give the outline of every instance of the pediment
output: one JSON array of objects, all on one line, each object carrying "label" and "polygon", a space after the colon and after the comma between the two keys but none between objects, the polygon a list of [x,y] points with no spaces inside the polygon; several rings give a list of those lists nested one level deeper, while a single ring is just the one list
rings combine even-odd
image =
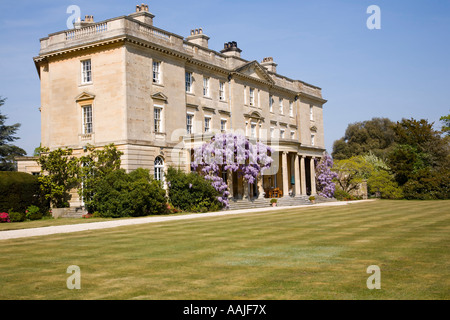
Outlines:
[{"label": "pediment", "polygon": [[91,100],[95,99],[95,95],[91,94],[87,92],[84,92],[82,93],[75,98],[75,101],[80,101]]},{"label": "pediment", "polygon": [[167,101],[167,96],[160,92],[158,92],[154,94],[150,97],[153,99],[164,101]]},{"label": "pediment", "polygon": [[270,75],[268,73],[266,69],[262,66],[255,60],[250,62],[249,62],[235,69],[235,71],[244,75],[263,81],[273,84],[274,82]]},{"label": "pediment", "polygon": [[310,127],[310,130],[313,132],[317,132],[317,127],[314,125]]}]

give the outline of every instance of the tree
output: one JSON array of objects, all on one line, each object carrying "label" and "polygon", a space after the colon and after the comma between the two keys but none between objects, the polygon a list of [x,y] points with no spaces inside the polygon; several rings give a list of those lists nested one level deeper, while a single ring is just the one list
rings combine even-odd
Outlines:
[{"label": "tree", "polygon": [[397,123],[393,128],[395,135],[396,147],[392,150],[388,156],[388,164],[394,173],[399,184],[403,185],[415,175],[420,170],[427,168],[431,170],[446,171],[450,166],[450,154],[449,141],[441,137],[441,132],[433,129],[433,124],[424,119],[419,120],[411,119],[402,119],[402,121]]},{"label": "tree", "polygon": [[374,118],[371,120],[349,124],[345,132],[345,136],[334,142],[332,156],[336,160],[348,159],[354,156],[363,155],[371,151],[378,157],[385,160],[387,154],[394,144],[394,133],[392,128],[394,124],[392,121],[387,118]]},{"label": "tree", "polygon": [[78,159],[72,155],[73,151],[71,148],[63,149],[59,148],[50,152],[49,148],[43,147],[40,151],[40,155],[36,162],[41,166],[41,174],[38,179],[46,199],[50,200],[53,207],[59,208],[68,207],[69,205],[69,200],[71,199],[70,190],[78,186]]},{"label": "tree", "polygon": [[221,178],[221,172],[238,172],[243,178],[247,182],[251,184],[255,182],[257,178],[262,172],[270,167],[273,160],[270,155],[273,151],[271,148],[260,142],[253,144],[248,141],[244,136],[231,133],[223,133],[214,135],[209,143],[207,142],[194,150],[194,160],[191,165],[193,169],[201,168],[201,172],[207,180],[210,180],[212,185],[221,195],[217,199],[226,206],[228,206],[228,199],[229,193],[227,183]]},{"label": "tree", "polygon": [[86,208],[89,212],[93,212],[96,210],[92,206],[92,197],[95,193],[95,189],[101,179],[102,179],[111,172],[120,169],[122,152],[117,150],[114,144],[110,144],[100,149],[96,149],[92,146],[88,145],[84,155],[79,158],[79,169],[77,174],[78,182],[81,186],[78,190],[79,195],[83,200]]},{"label": "tree", "polygon": [[[23,156],[27,153],[21,148],[10,143],[20,138],[14,136],[21,125],[18,123],[11,125],[6,125],[5,122],[8,118],[0,113],[0,171],[14,171],[15,169],[14,158],[18,156]],[[0,97],[0,107],[4,105],[6,98]]]},{"label": "tree", "polygon": [[443,121],[442,132],[446,134],[446,136],[450,136],[450,114],[443,116],[440,118],[440,120],[442,123]]},{"label": "tree", "polygon": [[337,173],[331,170],[333,166],[333,160],[328,153],[324,153],[324,155],[316,167],[317,177],[317,188],[318,194],[326,198],[331,198],[334,196],[335,188],[335,184],[333,180],[338,177]]},{"label": "tree", "polygon": [[362,182],[366,179],[368,179],[373,171],[373,165],[369,163],[365,160],[363,156],[355,156],[348,159],[334,161],[333,171],[337,173],[336,181],[342,190],[347,193],[357,189]]}]

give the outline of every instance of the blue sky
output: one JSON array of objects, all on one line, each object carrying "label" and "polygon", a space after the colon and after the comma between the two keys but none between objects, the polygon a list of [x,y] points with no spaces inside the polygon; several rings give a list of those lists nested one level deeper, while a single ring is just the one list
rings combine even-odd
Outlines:
[{"label": "blue sky", "polygon": [[[331,153],[333,142],[342,137],[348,124],[377,117],[387,117],[395,121],[405,118],[427,119],[440,127],[439,118],[450,112],[449,92],[450,88],[450,0],[413,1],[375,0],[297,0],[293,1],[237,0],[199,0],[146,1],[155,17],[153,25],[186,37],[191,29],[201,27],[210,38],[210,48],[220,51],[226,41],[237,41],[244,59],[261,61],[264,57],[272,56],[278,65],[277,71],[281,74],[319,86],[328,102],[324,107],[325,142],[327,150]],[[0,71],[0,96],[9,98],[0,111],[9,117],[7,124],[22,123],[16,144],[26,150],[30,156],[40,142],[40,95],[39,80],[32,58],[39,53],[39,39],[51,33],[66,29],[67,7],[74,4],[80,7],[82,17],[89,14],[97,21],[132,13],[136,4],[144,1],[114,0],[84,1],[68,0],[33,0],[9,1],[1,0],[0,5]],[[378,5],[381,10],[381,30],[369,30],[365,24],[370,15],[365,12],[370,5]]]}]

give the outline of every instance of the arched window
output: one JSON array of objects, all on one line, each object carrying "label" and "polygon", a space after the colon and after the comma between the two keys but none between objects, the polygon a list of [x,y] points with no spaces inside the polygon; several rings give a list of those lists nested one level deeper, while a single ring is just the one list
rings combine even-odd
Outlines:
[{"label": "arched window", "polygon": [[162,181],[164,181],[164,160],[161,158],[163,157],[157,156],[154,163],[154,174],[155,180]]}]

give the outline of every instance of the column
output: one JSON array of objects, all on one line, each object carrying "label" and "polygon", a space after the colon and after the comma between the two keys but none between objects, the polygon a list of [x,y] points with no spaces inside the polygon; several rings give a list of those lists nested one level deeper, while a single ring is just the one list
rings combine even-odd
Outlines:
[{"label": "column", "polygon": [[265,196],[265,192],[263,186],[263,176],[264,175],[260,174],[257,179],[258,193],[258,198],[264,198]]},{"label": "column", "polygon": [[226,181],[228,188],[229,193],[230,191],[230,195],[229,197],[230,199],[234,198],[233,187],[233,173],[230,169],[227,173],[227,181]]},{"label": "column", "polygon": [[283,197],[285,197],[289,196],[288,170],[287,163],[287,152],[282,152],[282,170],[283,188]]},{"label": "column", "polygon": [[315,158],[313,156],[310,160],[310,164],[311,182],[311,195],[315,195],[316,193],[316,188],[315,171],[315,167],[314,162]]},{"label": "column", "polygon": [[296,153],[294,153],[294,163],[295,181],[295,195],[296,197],[300,196],[300,183],[301,185],[300,178],[300,174],[299,169],[300,171],[299,164],[299,155]]},{"label": "column", "polygon": [[300,156],[300,167],[301,191],[301,195],[307,195],[306,188],[306,182],[305,165],[305,156]]},{"label": "column", "polygon": [[243,199],[249,200],[247,199],[249,199],[249,183],[244,179],[242,179],[243,185]]}]

